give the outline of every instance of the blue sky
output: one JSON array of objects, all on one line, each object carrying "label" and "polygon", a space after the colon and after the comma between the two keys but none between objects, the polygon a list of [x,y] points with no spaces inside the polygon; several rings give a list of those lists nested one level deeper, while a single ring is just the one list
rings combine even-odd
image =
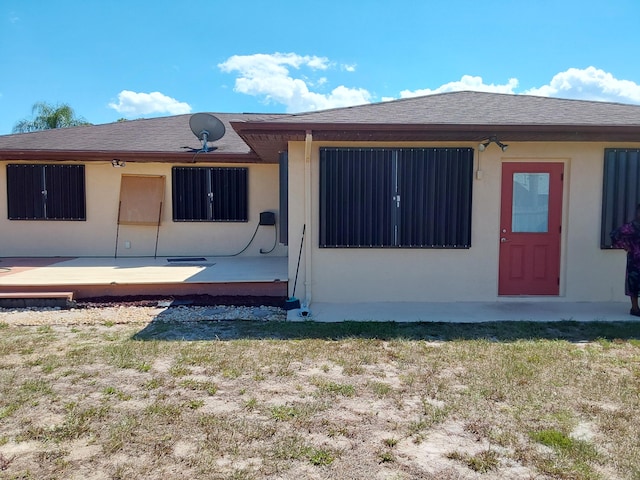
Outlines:
[{"label": "blue sky", "polygon": [[118,2],[99,0],[0,0],[0,134],[10,133],[16,121],[31,117],[31,106],[38,101],[70,104],[78,115],[95,124],[119,120],[200,112],[294,112],[336,107],[452,90],[477,90],[610,101],[640,104],[640,36],[638,32],[639,0],[421,0],[262,0],[185,2],[180,0],[133,0]]}]

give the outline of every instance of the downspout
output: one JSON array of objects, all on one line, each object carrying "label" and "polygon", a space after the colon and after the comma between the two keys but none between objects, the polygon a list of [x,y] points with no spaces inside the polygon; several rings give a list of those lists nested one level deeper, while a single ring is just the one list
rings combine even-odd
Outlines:
[{"label": "downspout", "polygon": [[305,203],[304,222],[306,226],[305,265],[305,297],[304,306],[309,308],[312,298],[312,249],[314,236],[313,233],[312,210],[312,168],[311,164],[312,144],[313,139],[311,130],[307,130],[305,138],[305,161],[304,165],[305,185]]}]

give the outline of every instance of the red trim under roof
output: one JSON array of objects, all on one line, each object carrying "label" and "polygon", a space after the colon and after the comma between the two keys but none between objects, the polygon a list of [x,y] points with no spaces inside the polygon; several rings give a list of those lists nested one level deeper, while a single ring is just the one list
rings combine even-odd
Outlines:
[{"label": "red trim under roof", "polygon": [[148,163],[152,162],[169,163],[268,163],[252,152],[245,154],[217,154],[213,151],[207,152],[180,152],[176,153],[160,152],[105,151],[71,151],[49,150],[5,150],[0,152],[0,160],[7,161],[72,161],[95,162],[109,162],[113,159],[119,159],[129,162]]}]

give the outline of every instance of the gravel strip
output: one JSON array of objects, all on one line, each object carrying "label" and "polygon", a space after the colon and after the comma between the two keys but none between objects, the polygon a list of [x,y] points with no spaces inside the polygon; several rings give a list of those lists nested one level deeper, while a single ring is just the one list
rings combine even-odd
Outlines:
[{"label": "gravel strip", "polygon": [[15,326],[72,325],[128,324],[156,322],[189,322],[231,320],[280,321],[286,320],[286,312],[279,307],[265,306],[192,306],[159,307],[141,306],[104,306],[97,308],[68,309],[49,308],[0,309],[0,323]]}]

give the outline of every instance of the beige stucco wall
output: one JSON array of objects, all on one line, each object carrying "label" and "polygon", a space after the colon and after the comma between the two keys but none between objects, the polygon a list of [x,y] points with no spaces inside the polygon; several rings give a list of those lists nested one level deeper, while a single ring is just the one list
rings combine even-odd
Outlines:
[{"label": "beige stucco wall", "polygon": [[[0,162],[0,256],[114,256],[121,175],[165,175],[165,191],[157,254],[161,256],[200,256],[233,254],[242,249],[249,241],[258,223],[260,211],[273,211],[278,218],[278,165],[269,164],[229,165],[248,167],[249,195],[249,221],[240,223],[228,222],[173,222],[172,217],[171,165],[162,163],[142,163],[128,162],[124,168],[113,168],[110,163],[85,163],[86,205],[87,221],[11,221],[7,220],[6,164],[20,162]],[[153,256],[157,230],[155,226],[121,225],[119,233],[118,256]],[[274,244],[275,229],[271,226],[261,226],[253,243],[243,255],[260,256],[259,249],[269,250]],[[270,255],[285,256],[287,248],[279,245]],[[198,166],[229,166],[222,164],[198,164]],[[125,242],[130,242],[130,248],[125,248]]]},{"label": "beige stucco wall", "polygon": [[[514,297],[498,297],[498,271],[501,162],[563,162],[565,167],[560,297],[526,297],[526,300],[589,301],[619,301],[625,299],[623,286],[625,259],[624,252],[599,249],[604,148],[613,147],[639,148],[640,144],[572,143],[510,143],[506,153],[492,144],[483,153],[477,152],[477,144],[457,142],[420,144],[416,143],[393,144],[371,143],[312,143],[310,171],[312,188],[309,196],[305,191],[304,142],[291,142],[289,146],[289,247],[290,295],[292,291],[305,209],[303,199],[311,202],[311,220],[307,221],[305,249],[310,248],[310,259],[303,252],[296,296],[304,301],[310,294],[311,302],[485,301],[514,300]],[[394,147],[427,146],[470,147],[475,149],[475,170],[481,170],[481,175],[474,178],[472,212],[472,247],[467,250],[411,249],[318,249],[319,189],[319,146],[390,146]]]}]

